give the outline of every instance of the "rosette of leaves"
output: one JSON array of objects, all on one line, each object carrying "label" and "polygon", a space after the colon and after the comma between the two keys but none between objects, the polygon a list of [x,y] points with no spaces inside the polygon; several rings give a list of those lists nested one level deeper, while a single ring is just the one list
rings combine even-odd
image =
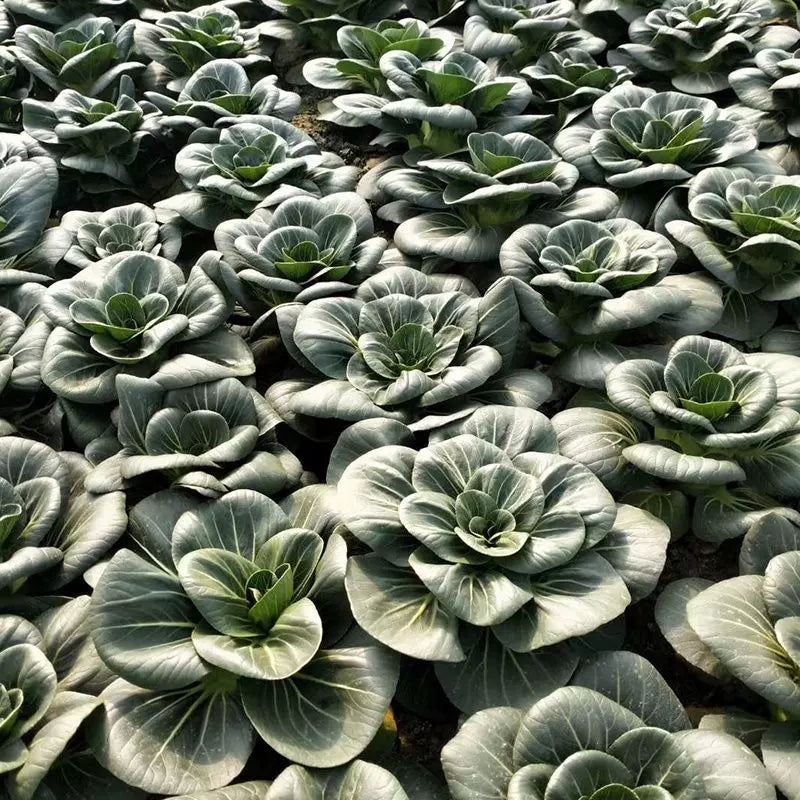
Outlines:
[{"label": "rosette of leaves", "polygon": [[390,51],[399,51],[411,53],[422,61],[436,60],[447,54],[454,45],[455,37],[449,30],[442,28],[429,28],[425,22],[411,17],[399,20],[383,19],[373,27],[345,25],[339,28],[336,34],[338,46],[345,58],[325,57],[311,59],[303,65],[302,74],[311,85],[327,90],[363,90],[379,96],[388,90],[386,79],[379,67],[381,56]]},{"label": "rosette of leaves", "polygon": [[255,369],[251,354],[241,338],[224,327],[232,306],[198,263],[185,279],[182,269],[166,259],[149,253],[122,252],[85,268],[74,277],[51,284],[41,304],[53,327],[43,354],[42,379],[56,395],[78,404],[104,404],[117,400],[115,381],[118,375],[152,376],[163,387],[177,388],[220,377],[251,375]]},{"label": "rosette of leaves", "polygon": [[629,29],[630,40],[609,54],[609,62],[626,64],[637,72],[663,74],[676,90],[696,95],[712,94],[730,88],[729,73],[759,51],[768,48],[788,48],[794,46],[800,36],[797,30],[786,25],[769,25],[776,17],[776,6],[771,0],[666,0],[661,6],[632,22]]},{"label": "rosette of leaves", "polygon": [[776,320],[779,302],[800,298],[800,270],[797,265],[800,254],[800,179],[794,176],[756,175],[744,169],[711,168],[702,172],[690,183],[686,206],[670,205],[664,215],[664,226],[669,234],[692,252],[699,264],[723,286],[726,296],[726,314],[714,330],[724,336],[740,340],[755,339],[767,332]]},{"label": "rosette of leaves", "polygon": [[243,115],[264,115],[289,120],[295,116],[300,106],[300,96],[277,87],[277,76],[267,76],[252,84],[243,66],[231,59],[217,59],[202,66],[192,74],[176,99],[156,92],[146,92],[146,96],[164,115],[162,122],[163,127],[170,130],[183,143],[195,129],[205,126],[212,127],[217,120],[223,117],[234,118]]},{"label": "rosette of leaves", "polygon": [[690,720],[674,693],[650,663],[632,652],[603,653],[582,666],[571,685],[556,690],[524,710],[497,708],[482,711],[469,718],[442,751],[444,773],[454,800],[479,800],[486,797],[508,800],[551,797],[628,800],[651,798],[662,800],[725,800],[745,793],[754,800],[776,800],[775,786],[755,754],[730,734],[709,730],[691,730]]},{"label": "rosette of leaves", "polygon": [[527,65],[545,53],[559,52],[572,47],[591,55],[602,53],[606,46],[605,40],[582,29],[576,19],[575,5],[569,0],[487,0],[474,0],[468,7],[472,15],[464,23],[464,51],[484,60],[501,57],[517,68]]},{"label": "rosette of leaves", "polygon": [[551,228],[537,223],[520,227],[503,244],[500,251],[501,271],[512,278],[523,317],[546,340],[557,344],[560,351],[553,366],[560,377],[584,386],[604,389],[606,373],[616,364],[638,355],[637,347],[649,340],[656,344],[682,336],[705,332],[718,321],[722,313],[722,295],[715,281],[702,274],[669,275],[678,255],[667,238],[620,217],[603,222],[573,219]]},{"label": "rosette of leaves", "polygon": [[124,15],[122,8],[127,0],[5,0],[5,9],[14,15],[15,19],[31,19],[45,24],[52,27],[64,25],[84,14],[91,14],[97,17],[110,17],[117,20]]},{"label": "rosette of leaves", "polygon": [[54,451],[45,444],[14,436],[2,436],[0,440],[0,595],[7,599],[9,595],[33,596],[60,589],[79,579],[85,571],[98,562],[123,534],[127,524],[124,493],[115,491],[101,497],[88,494],[82,483],[90,470],[89,462],[76,453]]},{"label": "rosette of leaves", "polygon": [[225,285],[234,298],[254,319],[284,302],[307,303],[317,298],[350,293],[366,278],[380,269],[379,263],[387,244],[385,238],[374,236],[373,218],[368,203],[354,192],[333,193],[323,198],[295,197],[284,201],[272,213],[262,208],[246,219],[223,222],[214,232],[215,245],[223,256],[220,267]]},{"label": "rosette of leaves", "polygon": [[[696,536],[716,542],[742,535],[755,518],[777,503],[770,497],[797,497],[800,493],[800,471],[795,467],[800,439],[800,405],[793,381],[800,359],[785,354],[742,354],[730,344],[697,336],[686,336],[674,343],[665,364],[649,359],[633,359],[614,366],[606,376],[606,392],[613,405],[596,408],[572,408],[558,413],[553,419],[563,450],[595,471],[606,484],[617,491],[645,487],[659,495],[667,507],[681,502],[675,491],[697,496],[692,526]],[[642,497],[641,502],[656,503],[657,497]]]},{"label": "rosette of leaves", "polygon": [[71,244],[64,257],[64,261],[71,266],[73,272],[82,270],[110,256],[116,256],[125,253],[149,253],[174,262],[181,248],[182,234],[179,225],[173,220],[159,222],[153,209],[141,203],[134,203],[97,212],[76,210],[69,211],[62,216],[60,226],[70,236]]},{"label": "rosette of leaves", "polygon": [[66,250],[58,245],[64,237],[57,233],[45,230],[58,184],[58,172],[55,162],[46,157],[32,156],[22,136],[0,133],[0,205],[0,290],[26,283],[45,283],[51,279],[51,270]]},{"label": "rosette of leaves", "polygon": [[[427,429],[465,415],[486,402],[536,407],[546,400],[552,388],[548,379],[540,373],[529,369],[510,370],[518,333],[518,310],[511,288],[495,285],[482,296],[468,280],[452,275],[425,275],[408,267],[386,269],[363,282],[353,297],[319,298],[307,304],[284,304],[276,309],[283,344],[296,361],[314,376],[278,382],[268,389],[267,398],[289,424],[317,437],[318,433],[309,427],[314,419],[353,421],[384,417]],[[330,435],[330,424],[320,433]]]},{"label": "rosette of leaves", "polygon": [[[800,136],[800,114],[798,110],[800,99],[800,50],[777,49],[769,48],[755,54],[752,65],[734,71],[729,75],[730,84],[744,108],[732,107],[731,111],[738,116],[744,111],[744,119],[755,128],[762,144],[773,144],[787,141],[792,146]],[[790,174],[796,170],[789,169]]]},{"label": "rosette of leaves", "polygon": [[64,25],[53,32],[47,29],[31,25],[22,25],[15,30],[14,37],[15,44],[14,51],[21,64],[30,73],[56,92],[67,88],[92,97],[99,97],[112,88],[124,74],[132,75],[144,69],[146,65],[132,59],[134,21],[126,22],[117,29],[109,18],[85,15]]},{"label": "rosette of leaves", "polygon": [[616,619],[630,603],[652,592],[665,560],[669,534],[666,525],[642,509],[615,504],[610,493],[585,466],[559,454],[554,428],[544,415],[529,408],[487,406],[432,438],[428,446],[417,450],[407,430],[386,421],[364,424],[344,433],[332,456],[330,479],[337,476],[341,523],[372,552],[349,559],[346,585],[355,620],[373,637],[408,656],[436,662],[436,673],[450,699],[465,712],[498,705],[523,707],[568,681],[580,653],[580,639]]},{"label": "rosette of leaves", "polygon": [[796,745],[800,731],[800,653],[797,646],[800,611],[796,581],[800,572],[800,531],[796,512],[791,512],[794,519],[775,513],[764,516],[748,531],[740,556],[740,576],[715,583],[701,578],[688,578],[670,583],[658,598],[656,620],[664,635],[683,659],[716,680],[738,679],[765,701],[763,717],[728,711],[703,717],[701,728],[728,730],[741,738],[762,755],[765,766],[780,790],[789,798],[797,797],[797,778],[800,773],[800,751]]},{"label": "rosette of leaves", "polygon": [[21,101],[28,96],[32,86],[33,78],[21,65],[17,56],[11,47],[0,46],[0,129],[17,130],[21,129]]},{"label": "rosette of leaves", "polygon": [[188,190],[158,203],[156,207],[174,211],[191,224],[211,231],[223,221],[276,205],[289,197],[302,196],[320,197],[330,193],[354,190],[358,172],[356,167],[346,166],[336,154],[321,151],[311,138],[288,122],[270,117],[255,116],[246,122],[238,122],[227,127],[203,130],[203,140],[189,144],[178,153],[174,167]]},{"label": "rosette of leaves", "polygon": [[661,442],[627,450],[624,456],[641,469],[663,478],[676,480],[675,469],[683,482],[720,484],[745,479],[752,487],[781,495],[796,496],[800,491],[800,475],[791,469],[772,470],[772,461],[791,457],[798,434],[798,416],[792,407],[797,398],[787,394],[791,387],[779,372],[782,366],[791,370],[795,360],[791,357],[763,362],[757,355],[749,359],[728,343],[697,336],[681,338],[673,347],[664,366],[651,361],[631,361],[615,367],[607,377],[606,388],[609,398],[620,410],[653,426]]},{"label": "rosette of leaves", "polygon": [[624,83],[613,89],[594,103],[587,118],[560,131],[554,138],[554,148],[568,161],[576,166],[585,180],[598,184],[607,183],[617,189],[646,189],[655,195],[649,204],[640,198],[638,211],[648,212],[670,186],[685,181],[706,167],[739,164],[765,173],[779,170],[775,162],[756,153],[757,139],[748,127],[725,118],[712,100],[674,92],[661,92]]},{"label": "rosette of leaves", "polygon": [[41,284],[31,282],[9,287],[0,293],[0,404],[3,410],[0,419],[0,435],[6,435],[19,426],[25,427],[26,412],[30,410],[35,415],[37,397],[43,387],[40,371],[41,359],[47,337],[51,329],[48,319],[39,308],[45,289]]},{"label": "rosette of leaves", "polygon": [[63,90],[51,101],[42,101],[29,98],[23,101],[23,125],[26,133],[39,143],[58,164],[77,178],[83,191],[94,193],[126,188],[130,191],[141,191],[147,183],[147,173],[153,166],[153,159],[144,146],[158,132],[158,110],[146,103],[137,103],[133,81],[128,75],[123,74],[115,100],[106,100],[85,96],[71,89]]},{"label": "rosette of leaves", "polygon": [[[111,777],[90,758],[78,756],[80,746],[77,734],[90,714],[101,702],[94,695],[99,687],[91,678],[93,664],[99,661],[87,645],[85,627],[81,625],[79,614],[84,610],[89,599],[81,596],[53,612],[47,612],[36,620],[36,626],[19,615],[0,615],[0,788],[6,797],[21,800],[67,796],[59,793],[69,786],[68,775],[83,777],[82,788],[96,789],[95,780]],[[76,674],[75,665],[82,660]]]},{"label": "rosette of leaves", "polygon": [[[90,734],[91,745],[100,763],[125,782],[149,792],[170,794],[210,790],[227,784],[243,769],[258,736],[288,760],[315,767],[338,767],[359,754],[379,729],[398,680],[397,657],[362,636],[346,634],[351,621],[343,586],[347,552],[344,540],[334,532],[325,539],[316,531],[302,528],[273,502],[257,492],[241,490],[205,505],[165,492],[140,502],[131,512],[133,538],[139,551],[119,550],[101,577],[92,598],[92,624],[97,652],[112,671],[121,677],[104,692],[104,715]],[[207,755],[201,760],[195,756],[200,746]]]},{"label": "rosette of leaves", "polygon": [[393,240],[400,250],[411,255],[434,255],[462,262],[475,262],[496,258],[503,240],[511,230],[532,218],[551,220],[554,224],[573,217],[604,218],[616,210],[618,201],[611,191],[600,188],[590,188],[571,193],[579,177],[577,167],[565,162],[540,140],[527,133],[470,133],[467,139],[467,153],[446,158],[423,159],[413,168],[392,169],[377,180],[379,190],[395,201],[381,209],[381,216],[400,223]]},{"label": "rosette of leaves", "polygon": [[231,60],[246,69],[263,70],[269,62],[269,42],[262,38],[259,26],[246,27],[233,9],[221,2],[185,11],[174,11],[163,14],[153,22],[138,21],[135,33],[135,49],[164,70],[167,89],[172,92],[180,92],[194,72],[206,63],[219,59]]},{"label": "rosette of leaves", "polygon": [[119,374],[115,383],[120,405],[113,419],[117,436],[114,441],[96,440],[90,449],[90,455],[114,453],[99,463],[86,481],[87,489],[98,494],[124,488],[146,475],[150,487],[160,474],[173,486],[193,491],[208,497],[217,497],[235,489],[246,488],[268,494],[283,492],[295,486],[303,475],[300,463],[289,451],[274,442],[270,434],[279,421],[259,394],[235,378],[224,378],[182,388],[165,389],[155,380]]},{"label": "rosette of leaves", "polygon": [[533,91],[532,105],[545,111],[553,113],[560,125],[569,123],[601,97],[616,86],[628,80],[633,73],[625,66],[601,66],[591,55],[580,49],[571,47],[559,52],[548,52],[541,55],[532,65],[524,67],[520,71],[526,78]]},{"label": "rosette of leaves", "polygon": [[[0,791],[10,800],[46,800],[76,798],[81,793],[105,793],[121,800],[135,800],[138,796],[101,767],[87,749],[84,736],[90,714],[101,704],[96,695],[115,679],[99,658],[92,644],[88,622],[89,596],[79,596],[73,599],[63,598],[61,604],[43,611],[33,610],[27,618],[10,614],[0,616],[0,682],[2,686],[4,727],[0,739]],[[16,768],[9,768],[9,761],[15,752],[22,763]]]},{"label": "rosette of leaves", "polygon": [[424,62],[412,53],[394,50],[386,53],[379,58],[379,69],[387,83],[387,92],[379,96],[372,94],[342,94],[321,105],[320,119],[348,127],[374,126],[383,131],[373,142],[383,145],[405,142],[411,148],[420,147],[437,155],[446,155],[464,147],[468,133],[475,131],[496,131],[502,133],[525,130],[539,124],[543,117],[523,113],[531,100],[531,90],[522,77],[504,75],[498,62],[486,63],[465,52],[451,52],[438,61]]}]

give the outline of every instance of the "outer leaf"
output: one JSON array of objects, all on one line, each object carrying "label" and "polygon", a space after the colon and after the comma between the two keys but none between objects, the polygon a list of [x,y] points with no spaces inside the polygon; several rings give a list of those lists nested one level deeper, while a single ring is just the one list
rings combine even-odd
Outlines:
[{"label": "outer leaf", "polygon": [[87,716],[100,704],[98,698],[75,692],[60,692],[54,699],[40,729],[36,733],[29,746],[26,762],[14,775],[8,790],[11,800],[32,800],[39,786]]},{"label": "outer leaf", "polygon": [[566,645],[556,646],[529,653],[517,653],[504,647],[490,630],[471,631],[466,649],[466,660],[456,663],[437,662],[435,666],[437,676],[448,698],[465,714],[499,706],[512,706],[524,710],[551,691],[564,685],[568,682],[578,662],[577,650]]},{"label": "outer leaf", "polygon": [[122,782],[101,766],[86,747],[77,752],[71,748],[66,757],[58,760],[37,792],[34,800],[84,800],[88,796],[101,797],[105,800],[142,800],[145,795],[140,790]]},{"label": "outer leaf", "polygon": [[442,431],[433,431],[430,436],[431,444],[450,437],[453,433],[465,433],[474,435],[500,448],[512,458],[521,453],[534,451],[545,453],[558,453],[558,445],[552,425],[545,415],[530,408],[496,406],[492,405],[479,408],[466,418],[455,423],[452,427]]},{"label": "outer leaf", "polygon": [[461,661],[465,657],[458,638],[458,619],[442,605],[409,568],[394,567],[375,553],[349,558],[345,585],[354,616],[359,625],[378,640],[401,653],[425,660],[446,661]]},{"label": "outer leaf", "polygon": [[516,768],[529,764],[543,763],[556,765],[562,762],[571,755],[582,750],[598,750],[605,751],[609,743],[616,741],[623,734],[643,726],[643,721],[633,713],[603,695],[583,687],[565,687],[552,693],[534,705],[524,717],[514,747],[514,764]]},{"label": "outer leaf", "polygon": [[638,654],[624,651],[597,653],[582,664],[570,682],[574,685],[583,686],[601,693],[633,712],[648,725],[670,731],[684,730],[692,726],[681,703],[664,679],[650,663]]},{"label": "outer leaf", "polygon": [[22,693],[22,701],[16,721],[8,732],[11,736],[11,742],[31,730],[43,719],[55,696],[57,679],[54,669],[40,649],[28,643],[9,647],[0,652],[0,684],[9,689],[19,689]]},{"label": "outer leaf", "polygon": [[752,749],[756,754],[760,753],[760,745],[762,737],[770,724],[768,720],[755,714],[751,714],[743,712],[732,712],[720,714],[705,714],[697,725],[700,730],[716,730],[731,734]]},{"label": "outer leaf", "polygon": [[626,733],[614,741],[608,749],[609,754],[617,758],[628,767],[642,785],[655,785],[665,789],[669,796],[683,797],[687,800],[706,800],[703,777],[698,767],[678,744],[674,736],[658,728],[640,728]]},{"label": "outer leaf", "polygon": [[509,783],[515,770],[514,759],[514,747],[522,716],[521,712],[512,708],[494,708],[479,712],[469,718],[442,750],[442,764],[449,788],[455,800],[506,800]]},{"label": "outer leaf", "polygon": [[294,342],[308,360],[325,375],[331,378],[345,379],[347,362],[356,350],[358,334],[358,317],[363,304],[358,300],[347,298],[326,299],[315,300],[301,312],[294,330]]},{"label": "outer leaf", "polygon": [[649,435],[646,427],[638,421],[613,411],[597,408],[574,407],[557,413],[551,420],[558,436],[559,452],[584,464],[610,488],[619,489],[629,486],[634,469],[623,453],[626,447],[642,441]]},{"label": "outer leaf", "polygon": [[688,603],[688,619],[692,628],[732,674],[763,696],[791,713],[800,713],[800,687],[796,680],[796,665],[779,644],[762,597],[763,578],[759,576],[743,576],[714,584]]},{"label": "outer leaf", "polygon": [[398,508],[402,499],[415,491],[411,481],[412,471],[418,452],[410,448],[398,446],[388,446],[375,449],[352,462],[345,470],[338,487],[343,521],[354,535],[384,557],[399,565],[406,565],[408,557],[418,544],[406,531],[399,519]]},{"label": "outer leaf", "polygon": [[455,213],[441,211],[424,213],[403,222],[396,230],[394,240],[398,247],[405,253],[412,255],[422,255],[431,254],[461,262],[479,262],[497,257],[502,240],[502,233],[496,228],[482,228],[465,221],[462,217]]},{"label": "outer leaf", "polygon": [[335,484],[340,480],[347,466],[358,458],[377,448],[390,445],[402,445],[410,447],[414,445],[414,437],[410,430],[401,422],[387,419],[368,419],[349,426],[339,437],[330,455],[327,477],[328,483]]},{"label": "outer leaf", "polygon": [[480,301],[479,322],[475,344],[483,344],[491,346],[500,353],[506,366],[511,364],[515,352],[519,331],[519,310],[515,297],[513,284],[507,279],[501,279],[491,286]]},{"label": "outer leaf", "polygon": [[250,755],[254,744],[254,735],[234,693],[205,693],[199,685],[186,690],[158,693],[140,689],[121,680],[116,682],[103,694],[104,714],[96,719],[89,730],[90,745],[99,762],[126,783],[157,794],[172,794],[207,790],[226,785],[240,773]]},{"label": "outer leaf", "polygon": [[177,689],[196,682],[207,673],[207,668],[198,657],[191,640],[191,634],[201,618],[185,593],[177,577],[165,572],[128,550],[122,550],[112,559],[93,594],[92,609],[95,645],[100,656],[115,672],[144,687],[168,689]]},{"label": "outer leaf", "polygon": [[631,599],[625,583],[605,559],[593,552],[585,552],[563,567],[554,569],[537,577],[532,585],[533,601],[514,617],[496,628],[498,637],[509,647],[522,652],[554,644],[569,638],[589,633],[623,613]]},{"label": "outer leaf", "polygon": [[711,731],[696,730],[680,732],[676,736],[679,743],[698,766],[702,775],[706,799],[711,800],[774,800],[776,796],[772,781],[763,766],[749,748],[730,735]]},{"label": "outer leaf", "polygon": [[197,550],[207,548],[229,551],[253,562],[263,544],[280,530],[290,527],[289,519],[272,500],[257,492],[249,490],[235,490],[216,501],[184,515],[177,520],[172,535],[172,556],[177,565],[186,554]]},{"label": "outer leaf", "polygon": [[714,486],[745,480],[747,476],[744,469],[732,460],[717,459],[680,453],[658,444],[647,442],[626,447],[623,452],[624,457],[641,470],[661,479],[679,482]]},{"label": "outer leaf", "polygon": [[773,724],[768,728],[761,741],[761,746],[764,762],[770,775],[778,787],[789,800],[798,800],[800,796],[800,723],[791,723]]},{"label": "outer leaf", "polygon": [[689,623],[687,612],[688,603],[706,589],[713,585],[712,582],[699,578],[688,578],[675,581],[666,586],[658,598],[655,608],[655,619],[663,635],[681,657],[697,668],[719,679],[730,677],[728,671],[698,636]]},{"label": "outer leaf", "polygon": [[132,508],[129,515],[129,532],[132,538],[153,563],[158,565],[166,572],[176,573],[172,557],[172,542],[174,526],[184,513],[198,507],[201,503],[197,497],[180,491],[166,490],[151,494]]},{"label": "outer leaf", "polygon": [[45,159],[42,164],[24,161],[5,165],[0,172],[0,204],[2,208],[2,215],[6,223],[0,237],[3,259],[20,254],[32,248],[39,239],[49,216],[52,198],[55,190],[55,181],[49,179],[48,168],[43,168],[43,164],[53,166],[53,162]]},{"label": "outer leaf", "polygon": [[[748,480],[754,488],[776,494],[791,497],[800,497],[800,470],[793,466],[800,463],[800,431],[795,428],[771,437],[758,447],[744,452],[740,459]],[[784,464],[791,464],[790,468],[785,468]]]},{"label": "outer leaf", "polygon": [[311,770],[295,765],[288,767],[278,776],[264,800],[358,800],[363,797],[366,790],[369,794],[370,800],[410,800],[398,781],[391,773],[379,766],[363,761],[358,760],[347,766],[333,770]]},{"label": "outer leaf", "polygon": [[82,459],[71,459],[69,463],[72,478],[76,484],[71,493],[65,510],[48,539],[49,543],[57,547],[65,554],[57,569],[39,578],[41,587],[52,590],[61,588],[77,578],[113,546],[123,534],[127,526],[127,516],[125,512],[125,495],[121,492],[111,492],[97,497],[81,490],[83,481],[90,470],[89,464]]},{"label": "outer leaf", "polygon": [[284,681],[266,682],[246,680],[242,682],[242,699],[246,713],[256,729],[268,744],[287,758],[305,765],[323,767],[339,766],[357,756],[368,744],[380,726],[395,690],[399,674],[399,660],[396,655],[378,646],[367,646],[323,650],[299,673]]},{"label": "outer leaf", "polygon": [[56,671],[60,691],[71,690],[94,694],[98,693],[108,686],[116,677],[106,666],[97,653],[91,636],[92,630],[91,599],[87,596],[80,596],[60,606],[50,609],[37,617],[36,623],[42,635],[42,647]]},{"label": "outer leaf", "polygon": [[5,649],[17,644],[31,644],[42,649],[43,643],[43,636],[36,626],[22,617],[9,614],[0,615],[0,648]]},{"label": "outer leaf", "polygon": [[669,530],[665,524],[648,512],[630,505],[618,504],[614,527],[600,544],[593,550],[604,557],[624,580],[634,602],[648,596],[655,588],[665,564],[670,536]]},{"label": "outer leaf", "polygon": [[786,517],[781,513],[768,513],[757,520],[748,531],[743,539],[739,557],[740,574],[762,574],[773,557],[782,553],[800,549],[800,520],[794,516]]}]

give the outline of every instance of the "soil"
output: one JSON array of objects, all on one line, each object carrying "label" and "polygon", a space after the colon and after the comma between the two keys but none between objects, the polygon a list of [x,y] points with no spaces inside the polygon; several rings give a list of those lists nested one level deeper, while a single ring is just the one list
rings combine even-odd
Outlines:
[{"label": "soil", "polygon": [[436,722],[424,719],[399,707],[394,710],[398,728],[397,743],[397,749],[400,754],[436,774],[441,774],[440,754],[443,747],[454,735],[457,729],[458,719],[453,719],[446,722]]},{"label": "soil", "polygon": [[322,149],[336,153],[349,165],[354,165],[364,170],[390,155],[386,149],[369,144],[376,133],[369,128],[345,128],[317,119],[318,103],[336,94],[307,85],[291,87],[301,95],[302,101],[300,112],[293,118],[292,123],[313,138]]}]

